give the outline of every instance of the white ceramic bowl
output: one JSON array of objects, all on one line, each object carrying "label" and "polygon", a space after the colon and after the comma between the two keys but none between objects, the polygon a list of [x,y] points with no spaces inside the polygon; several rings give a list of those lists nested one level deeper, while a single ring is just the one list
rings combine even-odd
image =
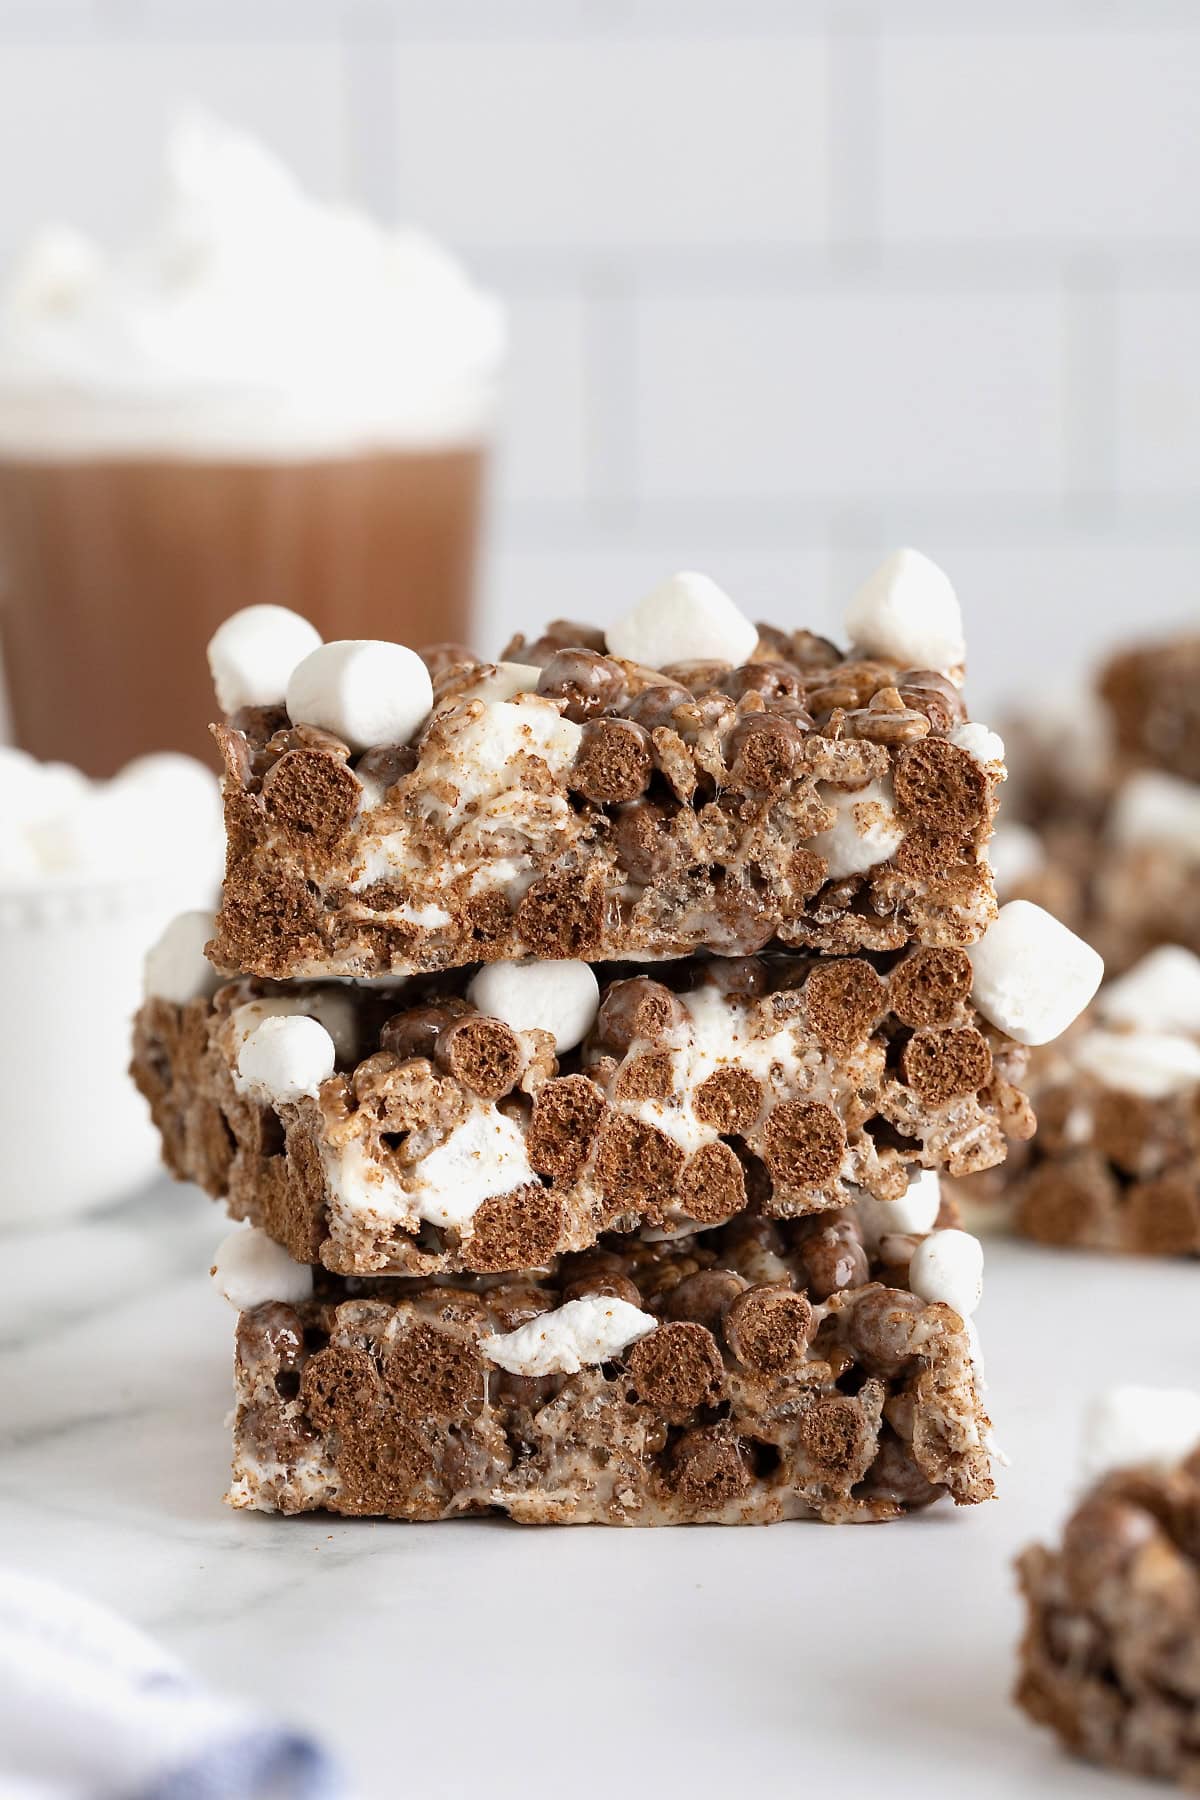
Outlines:
[{"label": "white ceramic bowl", "polygon": [[140,1003],[143,954],[175,913],[203,902],[205,896],[194,870],[152,878],[61,877],[39,888],[0,890],[0,1229],[26,1229],[113,1203],[149,1180],[159,1165],[159,1144],[145,1104],[129,1078],[132,1016]]}]

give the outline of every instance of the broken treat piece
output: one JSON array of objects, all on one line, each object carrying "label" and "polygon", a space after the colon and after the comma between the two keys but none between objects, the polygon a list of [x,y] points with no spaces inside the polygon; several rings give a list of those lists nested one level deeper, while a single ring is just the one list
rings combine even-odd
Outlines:
[{"label": "broken treat piece", "polygon": [[1059,1548],[1029,1547],[1016,1565],[1028,1612],[1015,1699],[1032,1720],[1049,1727],[1068,1750],[1097,1763],[1174,1782],[1190,1791],[1200,1787],[1200,1746],[1196,1730],[1200,1703],[1200,1394],[1124,1388],[1106,1398],[1098,1410],[1101,1474],[1067,1521]]},{"label": "broken treat piece", "polygon": [[[416,979],[395,990],[234,980],[210,998],[147,1001],[137,1019],[134,1072],[161,1132],[168,1165],[265,1229],[297,1257],[346,1274],[492,1272],[544,1266],[554,1257],[589,1247],[603,1231],[686,1233],[752,1209],[775,1218],[827,1214],[861,1193],[873,1200],[881,1234],[888,1206],[896,1206],[895,1232],[910,1231],[924,1204],[905,1199],[923,1168],[963,1175],[1001,1161],[1008,1137],[1028,1137],[1035,1121],[1020,1085],[1027,1052],[989,1026],[970,1001],[971,966],[963,950],[921,946],[889,959],[784,956],[660,964],[647,974],[569,966],[556,986],[556,965]],[[587,976],[589,992],[572,995],[572,972]]]},{"label": "broken treat piece", "polygon": [[989,1190],[997,1187],[1017,1232],[1046,1244],[1161,1255],[1200,1255],[1200,958],[1177,947],[1165,947],[1152,953],[1127,974],[1103,988],[1082,1027],[1032,1062],[1029,1083],[1039,1122],[1037,1137],[1021,1150],[1004,1182],[985,1181]]},{"label": "broken treat piece", "polygon": [[[891,1520],[948,1494],[961,1505],[991,1498],[990,1437],[970,1331],[956,1310],[908,1291],[902,1259],[861,1256],[852,1281],[821,1292],[809,1274],[810,1223],[745,1220],[675,1242],[613,1238],[545,1274],[433,1283],[318,1276],[312,1300],[269,1299],[242,1313],[238,1328],[232,1505],[266,1511],[309,1511],[428,1520],[497,1511],[523,1523],[638,1525],[769,1523],[790,1518],[846,1522]],[[854,1214],[836,1215],[848,1238],[858,1236]]]},{"label": "broken treat piece", "polygon": [[[996,914],[986,848],[1004,769],[1002,741],[967,720],[961,695],[962,623],[946,576],[908,551],[870,582],[851,610],[857,649],[844,655],[814,634],[754,627],[707,577],[679,574],[604,634],[562,621],[530,647],[519,638],[499,665],[439,656],[429,668],[401,646],[350,642],[314,647],[286,679],[286,704],[236,710],[216,731],[224,758],[228,869],[212,954],[219,967],[275,979],[402,975],[532,956],[590,961],[752,953],[775,943],[836,954],[974,943]],[[214,638],[214,663],[227,695],[278,693],[278,634],[269,634],[261,671],[251,665],[257,637],[223,628],[250,646],[241,660]]]}]

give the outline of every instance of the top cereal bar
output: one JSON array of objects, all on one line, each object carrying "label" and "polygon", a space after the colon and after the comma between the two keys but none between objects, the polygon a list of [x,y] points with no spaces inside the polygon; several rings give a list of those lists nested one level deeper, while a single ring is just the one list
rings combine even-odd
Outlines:
[{"label": "top cereal bar", "polygon": [[965,656],[958,605],[946,576],[917,552],[900,551],[871,578],[848,608],[848,651],[810,632],[752,625],[707,577],[676,575],[606,632],[560,621],[533,644],[518,636],[495,665],[448,645],[422,655],[383,643],[321,644],[298,657],[310,628],[280,608],[251,608],[222,626],[209,652],[227,722],[215,728],[224,758],[228,863],[212,958],[223,968],[270,978],[387,977],[525,957],[606,960],[753,953],[773,945],[839,954],[967,944],[980,938],[997,911],[986,849],[1004,770],[1001,740],[967,716],[960,689]]}]

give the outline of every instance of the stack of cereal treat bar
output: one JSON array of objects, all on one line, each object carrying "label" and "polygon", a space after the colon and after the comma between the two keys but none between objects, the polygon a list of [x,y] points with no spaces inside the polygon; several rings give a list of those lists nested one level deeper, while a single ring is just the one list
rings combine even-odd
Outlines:
[{"label": "stack of cereal treat bar", "polygon": [[1023,902],[997,913],[986,852],[1003,766],[1001,740],[965,715],[961,618],[950,583],[926,558],[902,551],[858,593],[847,616],[848,651],[810,632],[756,627],[706,577],[677,575],[606,632],[563,622],[489,665],[450,645],[422,654],[384,643],[308,644],[304,623],[268,607],[237,614],[213,639],[229,847],[224,897],[204,960],[205,921],[179,920],[151,955],[133,1063],[175,1174],[198,1181],[247,1224],[218,1253],[216,1279],[239,1311],[233,1503],[426,1519],[497,1509],[521,1521],[636,1523],[885,1520],[947,1494],[974,1503],[993,1492],[975,1329],[983,1257],[939,1192],[938,1175],[986,1169],[1035,1124],[1021,1084],[1026,1048],[1065,1028],[1098,986],[1100,958],[1045,913]]}]

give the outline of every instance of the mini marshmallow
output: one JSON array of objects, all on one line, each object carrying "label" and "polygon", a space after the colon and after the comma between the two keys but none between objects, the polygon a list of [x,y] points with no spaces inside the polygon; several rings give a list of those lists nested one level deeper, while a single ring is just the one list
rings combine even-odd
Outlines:
[{"label": "mini marshmallow", "polygon": [[914,549],[904,548],[894,553],[874,572],[852,598],[846,614],[846,628],[855,649],[896,663],[906,668],[957,671],[965,663],[966,649],[960,606],[949,579],[935,563]]},{"label": "mini marshmallow", "polygon": [[509,701],[520,695],[536,693],[542,672],[539,666],[510,662],[500,662],[483,669],[472,683],[462,690],[463,696],[490,701]]},{"label": "mini marshmallow", "polygon": [[979,1240],[967,1232],[952,1227],[935,1231],[916,1248],[909,1265],[908,1278],[910,1290],[928,1302],[942,1302],[950,1306],[966,1321],[976,1311],[982,1297],[984,1256]]},{"label": "mini marshmallow", "polygon": [[1080,1475],[1088,1487],[1111,1471],[1129,1468],[1153,1468],[1167,1473],[1200,1444],[1200,1391],[1119,1384],[1095,1398],[1085,1417]]},{"label": "mini marshmallow", "polygon": [[987,848],[987,859],[992,869],[995,888],[998,896],[1003,899],[1015,889],[1041,873],[1045,866],[1045,851],[1040,839],[1034,831],[1019,822],[997,825]]},{"label": "mini marshmallow", "polygon": [[890,1234],[912,1234],[923,1235],[933,1231],[942,1203],[938,1171],[922,1169],[912,1176],[905,1194],[893,1201],[879,1200],[864,1194],[857,1202],[856,1212],[867,1242],[875,1246],[883,1236]]},{"label": "mini marshmallow", "polygon": [[660,585],[606,631],[607,650],[613,657],[656,670],[681,661],[700,660],[739,665],[750,659],[758,643],[758,631],[722,589],[706,575],[681,571]]},{"label": "mini marshmallow", "polygon": [[[269,1017],[289,1017],[303,1014],[319,1022],[333,1039],[338,1066],[349,1067],[357,1061],[359,1048],[358,1011],[349,992],[342,989],[324,986],[295,993],[278,993],[247,1002],[235,1009],[229,1018],[238,1050],[261,1022]],[[390,979],[385,984],[390,987],[396,984]]]},{"label": "mini marshmallow", "polygon": [[829,878],[834,880],[865,871],[890,858],[903,842],[904,832],[895,812],[890,778],[881,778],[853,792],[819,783],[820,798],[835,808],[838,815],[834,825],[809,840],[809,847],[827,860]]},{"label": "mini marshmallow", "polygon": [[336,1058],[333,1039],[321,1024],[306,1015],[274,1016],[265,1019],[248,1035],[237,1057],[235,1084],[240,1092],[251,1092],[271,1104],[280,1105],[297,1101],[304,1096],[316,1096],[323,1081],[333,1074]]},{"label": "mini marshmallow", "polygon": [[199,910],[182,913],[173,919],[146,955],[143,967],[143,991],[145,999],[158,998],[181,1005],[195,998],[207,997],[214,993],[222,978],[205,957],[205,946],[215,933],[215,920],[212,911]]},{"label": "mini marshmallow", "polygon": [[208,643],[207,655],[218,703],[226,717],[247,706],[274,707],[284,703],[289,680],[298,663],[321,644],[320,633],[303,617],[281,606],[261,604],[246,607],[225,620]]},{"label": "mini marshmallow", "polygon": [[240,1313],[270,1302],[296,1305],[311,1298],[313,1289],[312,1268],[294,1261],[290,1255],[257,1227],[243,1226],[228,1235],[219,1246],[210,1272],[212,1280],[224,1298]]},{"label": "mini marshmallow", "polygon": [[1096,1011],[1108,1022],[1154,1031],[1200,1034],[1200,957],[1180,945],[1164,945],[1148,953],[1126,974],[1107,984],[1099,993]]},{"label": "mini marshmallow", "polygon": [[626,1301],[611,1296],[587,1295],[541,1315],[509,1334],[481,1339],[480,1350],[493,1362],[513,1374],[536,1377],[558,1373],[573,1374],[611,1359],[656,1328],[658,1319]]},{"label": "mini marshmallow", "polygon": [[1041,1045],[1060,1035],[1093,999],[1103,975],[1103,961],[1093,949],[1042,908],[1022,899],[1006,903],[982,939],[966,948],[974,970],[972,997],[980,1013],[1001,1031],[1024,1045]]},{"label": "mini marshmallow", "polygon": [[407,743],[430,712],[433,701],[430,673],[418,654],[402,645],[374,640],[344,640],[321,645],[296,665],[287,684],[286,705],[290,721],[318,726],[333,733],[355,751]]},{"label": "mini marshmallow", "polygon": [[595,974],[585,961],[566,961],[499,962],[484,966],[469,983],[466,996],[479,1012],[501,1020],[517,1031],[540,1029],[552,1033],[558,1056],[581,1044],[595,1020],[599,1007],[599,989]]},{"label": "mini marshmallow", "polygon": [[1076,1066],[1112,1090],[1153,1100],[1188,1091],[1200,1084],[1200,1046],[1193,1039],[1175,1034],[1135,1031],[1122,1033],[1093,1028],[1072,1044],[1072,1055]]},{"label": "mini marshmallow", "polygon": [[1162,846],[1190,856],[1200,856],[1200,785],[1165,773],[1146,771],[1132,776],[1122,784],[1115,799],[1108,828],[1112,842],[1127,848]]},{"label": "mini marshmallow", "polygon": [[949,741],[964,751],[980,764],[1003,763],[1005,758],[1005,744],[999,734],[978,721],[966,721],[949,733]]}]

